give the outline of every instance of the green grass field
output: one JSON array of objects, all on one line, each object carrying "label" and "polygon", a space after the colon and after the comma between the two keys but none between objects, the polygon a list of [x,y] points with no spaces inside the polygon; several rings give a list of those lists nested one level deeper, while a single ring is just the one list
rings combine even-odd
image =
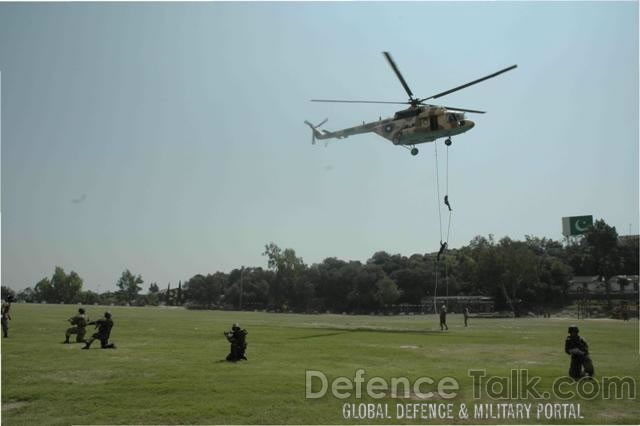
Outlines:
[{"label": "green grass field", "polygon": [[[469,369],[484,369],[488,376],[510,376],[511,369],[528,369],[528,375],[541,377],[539,391],[551,391],[553,380],[567,374],[569,360],[563,349],[567,326],[576,321],[583,337],[589,342],[597,376],[639,376],[638,321],[543,319],[472,319],[465,329],[461,315],[449,314],[449,332],[440,332],[436,316],[359,316],[275,314],[246,312],[188,311],[183,309],[110,307],[115,324],[111,338],[119,347],[115,350],[101,350],[97,341],[89,351],[80,350],[80,344],[62,345],[68,318],[77,311],[77,306],[13,304],[9,339],[2,339],[2,423],[7,425],[64,424],[489,424],[638,424],[640,405],[635,398],[604,399],[599,395],[590,400],[576,396],[569,401],[521,399],[494,400],[485,395],[476,400]],[[479,418],[459,418],[459,404],[538,403],[566,402],[580,405],[582,419],[544,418],[513,419]],[[385,379],[406,377],[411,383],[426,375],[436,382],[447,375],[458,380],[460,389],[454,399],[437,397],[425,401],[412,394],[407,399],[388,396],[377,400],[366,395],[366,382],[376,375]],[[454,405],[454,419],[398,418],[397,404],[450,403]],[[222,333],[237,321],[248,330],[248,362],[230,363],[222,361],[230,349]],[[340,375],[353,379],[357,369],[365,369],[362,398],[338,399],[331,394],[331,381]],[[390,419],[344,418],[343,404],[371,403],[388,405]],[[305,370],[323,371],[329,379],[329,390],[323,398],[305,399]],[[86,311],[93,320],[102,316],[105,307],[90,306]],[[435,391],[435,385],[423,385],[421,392]],[[575,382],[564,389],[576,389]]]}]

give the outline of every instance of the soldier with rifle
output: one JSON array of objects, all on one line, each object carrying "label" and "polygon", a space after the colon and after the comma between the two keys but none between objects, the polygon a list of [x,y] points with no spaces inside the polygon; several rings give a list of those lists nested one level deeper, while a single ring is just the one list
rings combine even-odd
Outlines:
[{"label": "soldier with rifle", "polygon": [[110,332],[114,324],[111,318],[111,313],[107,311],[104,315],[104,318],[96,321],[92,321],[87,324],[91,325],[95,325],[98,330],[97,332],[93,334],[91,338],[85,342],[85,346],[81,349],[89,349],[92,343],[95,339],[99,339],[101,343],[101,349],[115,349],[116,347],[114,343],[109,344],[108,340],[110,336]]},{"label": "soldier with rifle", "polygon": [[86,328],[88,320],[88,318],[85,314],[85,310],[82,308],[78,308],[78,314],[68,319],[72,326],[66,330],[64,344],[69,344],[70,343],[69,339],[71,334],[76,334],[76,343],[81,343],[85,341]]},{"label": "soldier with rifle", "polygon": [[4,338],[8,338],[8,321],[12,319],[9,313],[12,301],[13,301],[13,297],[10,295],[6,297],[6,301],[2,302],[1,309],[1,324]]},{"label": "soldier with rifle", "polygon": [[441,331],[445,329],[448,330],[448,327],[446,322],[447,310],[446,305],[443,304],[441,307],[440,312],[440,323]]},{"label": "soldier with rifle", "polygon": [[230,351],[226,358],[227,361],[234,362],[238,361],[242,359],[247,360],[245,353],[247,346],[246,340],[246,336],[248,333],[245,329],[241,329],[238,323],[234,323],[232,327],[231,331],[225,331],[224,334],[227,339],[231,344]]},{"label": "soldier with rifle", "polygon": [[592,378],[594,374],[594,367],[592,361],[589,356],[589,350],[587,342],[579,336],[579,330],[577,326],[573,325],[568,328],[569,336],[566,337],[565,344],[565,352],[571,356],[571,362],[569,372],[570,377],[578,380],[584,377]]}]

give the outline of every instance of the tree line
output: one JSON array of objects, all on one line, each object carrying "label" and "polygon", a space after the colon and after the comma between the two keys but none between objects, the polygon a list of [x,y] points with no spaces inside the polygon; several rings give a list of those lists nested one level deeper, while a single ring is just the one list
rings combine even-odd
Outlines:
[{"label": "tree line", "polygon": [[[264,309],[279,312],[330,312],[367,313],[388,311],[392,306],[425,304],[435,296],[493,296],[496,310],[510,310],[517,315],[526,310],[561,308],[569,302],[568,289],[572,276],[588,275],[601,277],[607,296],[609,279],[616,275],[638,275],[638,239],[620,239],[615,229],[599,219],[580,237],[571,239],[567,244],[545,238],[526,236],[523,242],[506,237],[496,241],[492,235],[475,237],[468,245],[447,251],[439,258],[435,253],[417,254],[406,256],[379,251],[373,254],[366,262],[346,261],[331,257],[307,266],[292,248],[282,249],[273,243],[267,244],[263,253],[267,261],[267,267],[244,267],[234,269],[228,273],[221,272],[198,274],[176,285],[161,289],[157,283],[151,283],[146,294],[140,294],[144,282],[141,276],[125,270],[116,283],[117,290],[103,293],[82,290],[83,280],[73,271],[67,275],[61,267],[56,267],[53,275],[18,293],[17,298],[28,302],[149,305],[182,305],[196,309]],[[2,286],[3,297],[12,290]]]}]

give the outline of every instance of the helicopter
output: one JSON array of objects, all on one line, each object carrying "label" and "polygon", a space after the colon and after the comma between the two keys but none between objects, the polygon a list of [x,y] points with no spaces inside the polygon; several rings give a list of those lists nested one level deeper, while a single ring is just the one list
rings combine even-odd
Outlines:
[{"label": "helicopter", "polygon": [[352,135],[373,132],[397,145],[410,149],[412,155],[418,155],[418,150],[415,145],[428,142],[432,142],[440,138],[446,138],[445,143],[448,146],[452,144],[451,137],[469,131],[475,126],[474,122],[465,118],[465,113],[485,114],[485,111],[427,104],[424,101],[438,98],[497,76],[501,74],[517,68],[516,64],[486,76],[456,87],[425,98],[416,98],[409,87],[390,54],[386,50],[383,54],[399,80],[409,97],[408,101],[402,102],[372,101],[323,99],[312,99],[311,102],[369,103],[386,104],[409,104],[408,108],[396,112],[392,118],[387,118],[344,129],[333,131],[324,130],[320,128],[328,119],[314,125],[308,121],[304,121],[312,130],[312,144],[316,144],[316,139],[322,140],[334,138],[343,139]]}]

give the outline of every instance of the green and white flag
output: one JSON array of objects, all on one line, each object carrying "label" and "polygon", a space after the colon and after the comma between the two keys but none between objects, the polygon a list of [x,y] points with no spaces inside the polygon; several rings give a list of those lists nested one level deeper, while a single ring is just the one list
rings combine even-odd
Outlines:
[{"label": "green and white flag", "polygon": [[562,220],[563,229],[562,234],[566,237],[584,234],[588,228],[588,227],[593,225],[593,216],[589,215],[590,216],[585,216],[563,217]]}]

